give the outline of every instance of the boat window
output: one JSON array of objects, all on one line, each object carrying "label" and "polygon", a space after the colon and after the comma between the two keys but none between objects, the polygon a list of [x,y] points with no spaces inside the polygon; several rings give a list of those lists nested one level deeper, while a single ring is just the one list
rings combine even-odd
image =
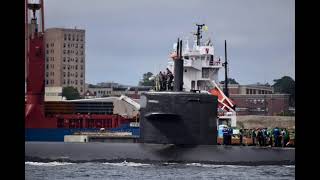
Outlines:
[{"label": "boat window", "polygon": [[191,81],[191,89],[194,90],[195,88],[195,81]]},{"label": "boat window", "polygon": [[202,78],[209,78],[209,69],[207,68],[202,68]]}]

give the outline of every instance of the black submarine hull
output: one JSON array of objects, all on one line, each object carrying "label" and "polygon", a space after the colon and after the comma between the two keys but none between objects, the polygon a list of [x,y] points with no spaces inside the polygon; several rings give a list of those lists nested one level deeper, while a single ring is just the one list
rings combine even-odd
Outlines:
[{"label": "black submarine hull", "polygon": [[184,146],[157,144],[131,143],[76,143],[54,142],[25,142],[25,161],[33,161],[48,162],[52,161],[75,162],[121,162],[125,161],[151,163],[175,162],[186,163],[226,164],[233,165],[295,165],[295,148],[281,148],[238,146],[206,145]]}]

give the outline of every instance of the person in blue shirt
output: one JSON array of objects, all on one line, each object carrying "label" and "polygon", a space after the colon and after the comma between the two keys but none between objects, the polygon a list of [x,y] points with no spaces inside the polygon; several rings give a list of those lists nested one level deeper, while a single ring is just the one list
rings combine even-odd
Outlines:
[{"label": "person in blue shirt", "polygon": [[280,131],[278,127],[276,127],[275,129],[274,127],[273,134],[275,143],[275,147],[279,147],[280,145],[279,139],[280,135]]}]

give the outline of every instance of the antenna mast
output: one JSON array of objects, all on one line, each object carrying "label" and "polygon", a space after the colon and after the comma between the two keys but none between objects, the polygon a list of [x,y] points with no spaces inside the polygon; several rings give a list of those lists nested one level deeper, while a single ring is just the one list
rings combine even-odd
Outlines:
[{"label": "antenna mast", "polygon": [[225,70],[225,83],[224,94],[228,97],[229,97],[228,84],[228,69],[227,54],[227,44],[225,39],[225,60],[224,64]]},{"label": "antenna mast", "polygon": [[201,33],[203,33],[201,31],[204,25],[205,27],[205,24],[204,24],[196,24],[197,28],[197,33],[194,33],[195,36],[196,34],[197,40],[196,42],[197,46],[200,46],[200,40],[202,37]]}]

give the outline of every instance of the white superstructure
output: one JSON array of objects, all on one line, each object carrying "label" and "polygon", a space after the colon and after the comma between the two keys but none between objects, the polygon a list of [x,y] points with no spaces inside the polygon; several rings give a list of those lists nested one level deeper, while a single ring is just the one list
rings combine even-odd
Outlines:
[{"label": "white superstructure", "polygon": [[[188,40],[183,46],[182,56],[184,61],[183,84],[184,91],[197,90],[203,90],[207,91],[215,87],[212,81],[218,82],[219,78],[218,77],[218,72],[222,67],[222,63],[221,59],[215,56],[213,44],[209,41],[203,45],[200,41],[200,46],[196,45],[196,44],[191,48],[188,47]],[[168,63],[168,67],[171,72],[174,72],[174,63],[172,59]],[[175,44],[173,53],[175,53]]]},{"label": "white superstructure", "polygon": [[[214,46],[209,38],[204,44],[200,41],[202,36],[201,34],[201,30],[204,25],[197,25],[199,30],[195,34],[195,40],[192,48],[189,48],[189,42],[185,41],[182,47],[182,57],[184,61],[183,82],[183,91],[198,91],[213,94],[218,96],[219,107],[218,110],[218,124],[226,124],[232,127],[236,127],[236,113],[234,109],[234,103],[227,97],[225,95],[218,86],[219,79],[218,75],[219,71],[223,66],[223,64],[220,57],[216,56],[214,50]],[[168,61],[168,69],[172,72],[174,72],[174,61],[176,54],[176,50],[177,44],[174,44],[173,51],[170,56],[173,58]]]}]

